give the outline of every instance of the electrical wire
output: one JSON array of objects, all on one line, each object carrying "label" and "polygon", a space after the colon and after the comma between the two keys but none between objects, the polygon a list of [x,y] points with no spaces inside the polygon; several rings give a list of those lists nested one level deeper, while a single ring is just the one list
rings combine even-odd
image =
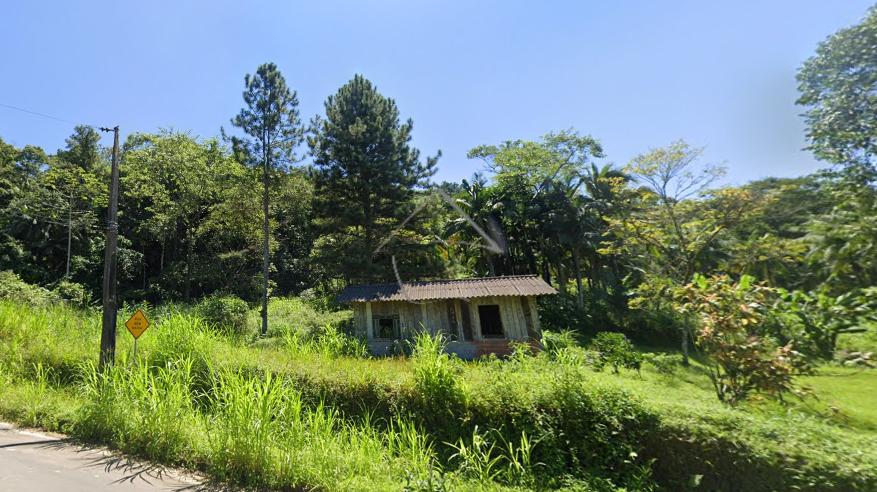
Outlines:
[{"label": "electrical wire", "polygon": [[97,129],[101,127],[101,125],[94,125],[86,123],[80,122],[76,122],[62,118],[57,117],[53,116],[43,113],[26,109],[16,106],[7,104],[0,102],[0,106],[5,108],[41,117],[63,123],[75,125],[84,125],[92,127]]}]

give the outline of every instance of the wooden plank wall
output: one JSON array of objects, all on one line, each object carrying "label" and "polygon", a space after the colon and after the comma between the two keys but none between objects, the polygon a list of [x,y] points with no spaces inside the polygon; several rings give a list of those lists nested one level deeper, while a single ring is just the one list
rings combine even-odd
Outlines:
[{"label": "wooden plank wall", "polygon": [[457,331],[452,327],[448,316],[447,305],[446,301],[411,302],[405,301],[393,301],[389,302],[372,302],[372,315],[399,315],[400,325],[403,336],[410,335],[422,329],[426,329],[432,333],[439,331],[449,335]]},{"label": "wooden plank wall", "polygon": [[525,316],[518,297],[500,296],[502,297],[491,297],[471,299],[468,303],[462,303],[464,309],[468,305],[475,340],[483,340],[478,312],[478,306],[483,305],[498,305],[500,309],[500,313],[506,338],[518,340],[527,340],[527,326]]},{"label": "wooden plank wall", "polygon": [[366,338],[366,326],[365,303],[360,302],[352,303],[354,326],[354,333],[357,337]]},{"label": "wooden plank wall", "polygon": [[[442,301],[412,302],[405,301],[371,302],[372,315],[399,315],[402,337],[410,335],[424,327],[432,333],[440,331],[453,339],[462,340],[462,326],[465,315],[458,316],[453,324],[448,315],[449,304],[451,309],[456,310],[456,300]],[[506,339],[528,340],[528,331],[539,333],[538,314],[533,310],[528,324],[520,297],[499,296],[495,297],[471,299],[467,302],[459,301],[460,310],[468,310],[474,340],[482,340],[480,323],[477,306],[494,304],[499,306]],[[356,335],[366,336],[365,303],[353,303],[354,318]],[[527,299],[523,302],[529,302],[534,309],[536,304]]]}]

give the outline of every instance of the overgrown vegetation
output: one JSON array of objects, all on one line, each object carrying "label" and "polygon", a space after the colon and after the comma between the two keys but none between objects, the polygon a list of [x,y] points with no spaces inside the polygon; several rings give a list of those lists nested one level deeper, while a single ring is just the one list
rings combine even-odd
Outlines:
[{"label": "overgrown vegetation", "polygon": [[772,490],[798,487],[808,490],[870,490],[876,483],[877,416],[858,413],[857,387],[842,398],[813,389],[823,401],[788,401],[786,408],[745,401],[732,410],[711,398],[711,385],[699,362],[687,370],[677,365],[670,375],[646,362],[639,371],[598,372],[595,353],[573,342],[536,356],[520,349],[508,360],[490,358],[466,364],[442,352],[442,338],[419,335],[411,358],[374,359],[333,348],[338,344],[319,331],[299,345],[255,343],[216,330],[199,318],[197,309],[179,307],[158,317],[140,341],[138,362],[130,360],[131,340],[122,336],[116,368],[100,375],[93,367],[100,329],[98,315],[62,305],[38,307],[0,300],[0,415],[20,422],[69,432],[80,439],[103,443],[157,461],[200,468],[221,479],[249,485],[275,487],[317,487],[335,490],[444,486],[449,489],[558,488],[566,486],[589,490],[681,488],[696,476],[706,490]]}]

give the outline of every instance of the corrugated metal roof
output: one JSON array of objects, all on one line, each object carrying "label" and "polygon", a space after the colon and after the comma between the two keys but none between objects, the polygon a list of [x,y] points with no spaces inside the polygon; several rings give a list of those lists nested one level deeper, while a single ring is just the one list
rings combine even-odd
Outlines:
[{"label": "corrugated metal roof", "polygon": [[478,278],[454,280],[443,280],[386,284],[352,285],[345,288],[338,297],[338,302],[395,301],[412,301],[503,296],[532,296],[556,294],[556,290],[536,275],[511,276]]}]

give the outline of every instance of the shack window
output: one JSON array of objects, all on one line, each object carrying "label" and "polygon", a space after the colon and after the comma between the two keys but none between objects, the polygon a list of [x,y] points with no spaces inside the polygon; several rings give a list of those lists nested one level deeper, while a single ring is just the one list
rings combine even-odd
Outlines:
[{"label": "shack window", "polygon": [[500,314],[500,310],[498,305],[480,305],[478,307],[480,326],[481,324],[481,335],[485,338],[504,338],[504,333]]},{"label": "shack window", "polygon": [[399,320],[398,316],[393,316],[381,315],[379,316],[373,316],[374,337],[378,339],[400,339]]}]

